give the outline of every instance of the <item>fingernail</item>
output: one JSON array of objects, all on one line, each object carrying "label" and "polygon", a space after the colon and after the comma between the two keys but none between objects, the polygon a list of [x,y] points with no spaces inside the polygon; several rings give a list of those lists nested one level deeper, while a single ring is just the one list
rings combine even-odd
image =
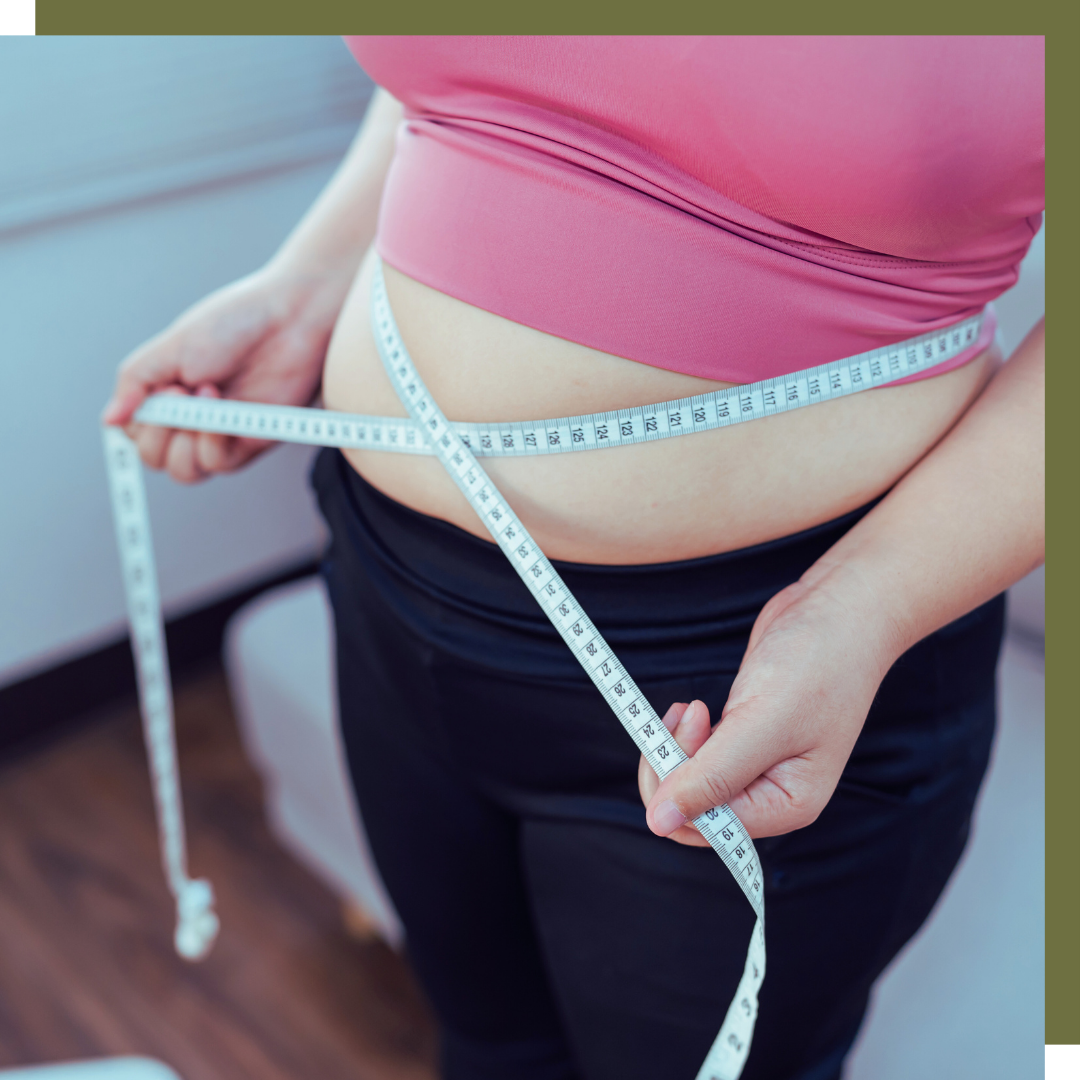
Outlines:
[{"label": "fingernail", "polygon": [[116,418],[119,414],[119,407],[117,402],[113,400],[106,405],[101,415],[101,422],[107,424],[113,423]]},{"label": "fingernail", "polygon": [[667,836],[677,828],[685,823],[686,819],[672,800],[664,800],[653,813],[653,830],[661,835]]},{"label": "fingernail", "polygon": [[691,702],[683,714],[682,719],[684,723],[691,721],[697,709],[697,700]]}]

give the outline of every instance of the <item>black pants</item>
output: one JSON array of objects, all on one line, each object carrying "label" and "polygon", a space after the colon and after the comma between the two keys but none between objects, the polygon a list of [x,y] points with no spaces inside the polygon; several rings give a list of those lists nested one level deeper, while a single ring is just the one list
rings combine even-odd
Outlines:
[{"label": "black pants", "polygon": [[[647,828],[636,781],[638,752],[498,549],[450,525],[402,507],[365,483],[336,451],[322,451],[312,475],[333,539],[323,566],[335,612],[341,721],[355,790],[378,865],[406,928],[409,956],[443,1026],[443,1076],[453,1080],[692,1080],[720,1025],[742,971],[753,911],[715,853],[655,837]],[[834,797],[813,826],[758,842],[766,883],[768,969],[745,1080],[834,1080],[857,1032],[874,979],[926,918],[961,855],[992,740],[995,710],[994,672],[1004,620],[1000,597],[929,637],[901,657],[883,683]],[[719,717],[758,611],[860,519],[865,509],[805,532],[736,552],[678,563],[619,567],[555,564],[659,714],[675,700],[701,699]]]}]

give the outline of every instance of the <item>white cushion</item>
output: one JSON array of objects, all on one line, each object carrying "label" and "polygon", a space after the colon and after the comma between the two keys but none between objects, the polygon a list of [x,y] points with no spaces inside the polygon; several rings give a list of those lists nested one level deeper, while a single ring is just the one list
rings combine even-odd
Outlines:
[{"label": "white cushion", "polygon": [[352,794],[337,725],[332,614],[323,584],[319,578],[309,578],[266,592],[236,613],[226,630],[224,655],[227,674],[245,748],[263,779],[271,830],[288,849],[342,897],[356,902],[370,915],[390,944],[401,944],[402,929],[375,867]]}]

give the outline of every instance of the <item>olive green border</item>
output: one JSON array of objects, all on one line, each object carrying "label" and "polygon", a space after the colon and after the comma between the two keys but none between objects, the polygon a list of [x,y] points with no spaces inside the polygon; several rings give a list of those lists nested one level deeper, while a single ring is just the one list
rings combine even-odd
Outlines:
[{"label": "olive green border", "polygon": [[471,0],[449,3],[444,0],[414,0],[406,5],[387,0],[172,0],[154,4],[141,0],[37,0],[37,30],[38,34],[175,34],[512,33],[777,33],[909,33],[914,29],[936,33],[1039,33],[1043,30],[1042,3],[1006,6],[1002,0],[984,0],[979,6],[912,0],[902,5],[868,5],[862,0],[831,0],[826,4],[777,0],[761,5],[720,3],[715,0],[681,0],[664,4],[624,0],[616,6],[570,0],[550,0],[542,5],[515,5],[504,0]]},{"label": "olive green border", "polygon": [[[256,4],[249,0],[193,0],[152,5],[143,0],[37,0],[37,32],[69,34],[294,33],[535,33],[762,32],[815,33],[830,32],[1045,33],[1047,38],[1048,127],[1052,135],[1048,187],[1055,235],[1047,255],[1047,306],[1063,315],[1076,310],[1080,279],[1077,197],[1080,181],[1076,130],[1080,83],[1080,4],[948,5],[925,2],[878,8],[857,4],[804,5],[724,6],[714,3],[622,4],[615,15],[591,5],[554,0],[541,8],[491,3],[448,4],[443,0],[415,0],[409,5],[358,0],[311,0]],[[1050,391],[1048,397],[1048,526],[1051,552],[1047,595],[1047,877],[1046,1042],[1080,1044],[1080,781],[1080,710],[1067,673],[1080,662],[1080,482],[1080,423],[1070,414],[1080,400],[1080,364],[1071,330],[1055,336],[1051,322]],[[1030,853],[1014,852],[1019,873]]]},{"label": "olive green border", "polygon": [[[1047,198],[1053,223],[1053,238],[1047,250],[1047,308],[1059,314],[1048,321],[1049,369],[1047,403],[1048,566],[1047,570],[1046,927],[1046,1043],[1080,1044],[1080,781],[1080,707],[1069,673],[1080,660],[1080,481],[1080,426],[1074,414],[1080,391],[1080,349],[1063,321],[1070,312],[1076,316],[1080,294],[1080,215],[1077,208],[1080,179],[1077,128],[1080,76],[1077,53],[1080,42],[1080,7],[1064,4],[1045,20],[1047,53],[1047,123],[1049,139]],[[1015,852],[1019,866],[1023,865],[1024,852]]]}]

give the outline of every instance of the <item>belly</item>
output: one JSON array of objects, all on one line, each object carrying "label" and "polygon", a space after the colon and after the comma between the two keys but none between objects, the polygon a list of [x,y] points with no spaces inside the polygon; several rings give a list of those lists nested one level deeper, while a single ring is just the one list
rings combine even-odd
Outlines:
[{"label": "belly", "polygon": [[[550,558],[587,563],[632,564],[690,559],[768,541],[835,518],[886,491],[943,437],[983,388],[1002,358],[993,348],[960,369],[903,386],[887,387],[727,429],[601,452],[526,459],[483,459],[484,467]],[[718,390],[731,385],[650,367],[542,333],[449,297],[385,266],[386,289],[403,339],[423,379],[448,419],[484,421],[542,419],[644,405]],[[392,416],[407,415],[381,366],[367,315],[374,256],[369,250],[339,318],[327,355],[323,385],[324,404],[334,410]],[[349,449],[347,460],[367,481],[397,501],[489,540],[480,520],[434,458]]]}]

